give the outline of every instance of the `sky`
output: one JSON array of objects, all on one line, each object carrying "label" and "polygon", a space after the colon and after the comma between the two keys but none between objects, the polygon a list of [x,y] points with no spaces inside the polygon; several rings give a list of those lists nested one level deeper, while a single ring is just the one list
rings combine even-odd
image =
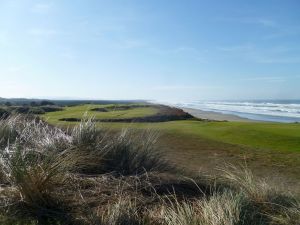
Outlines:
[{"label": "sky", "polygon": [[300,0],[253,0],[249,1],[231,0],[224,1],[214,0],[71,0],[0,0],[0,97],[8,97],[82,99],[143,99],[168,101],[216,100],[269,99],[300,99]]}]

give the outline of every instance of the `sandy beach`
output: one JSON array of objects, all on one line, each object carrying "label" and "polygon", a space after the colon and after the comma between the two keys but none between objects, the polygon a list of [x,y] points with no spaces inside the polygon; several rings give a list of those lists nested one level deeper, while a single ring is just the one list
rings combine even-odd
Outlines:
[{"label": "sandy beach", "polygon": [[185,111],[197,118],[204,119],[215,120],[222,121],[227,120],[225,121],[229,121],[248,122],[253,122],[256,120],[252,120],[245,118],[230,114],[226,114],[210,111],[204,111],[199,109],[185,108],[181,108]]}]

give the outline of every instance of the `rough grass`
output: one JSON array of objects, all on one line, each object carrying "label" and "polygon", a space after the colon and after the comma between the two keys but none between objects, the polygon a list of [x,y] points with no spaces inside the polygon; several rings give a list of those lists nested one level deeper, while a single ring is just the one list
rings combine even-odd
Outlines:
[{"label": "rough grass", "polygon": [[121,132],[109,131],[98,128],[92,119],[85,119],[77,126],[66,131],[48,125],[41,120],[18,117],[13,117],[1,121],[0,127],[2,138],[1,153],[0,220],[1,224],[70,224],[143,225],[147,224],[164,225],[186,224],[197,225],[252,225],[299,224],[300,212],[299,201],[291,195],[279,191],[262,180],[255,178],[247,168],[237,168],[233,166],[228,166],[221,169],[222,176],[214,177],[187,173],[177,168],[168,161],[156,147],[156,134],[152,132],[141,133],[135,130],[128,130]]}]

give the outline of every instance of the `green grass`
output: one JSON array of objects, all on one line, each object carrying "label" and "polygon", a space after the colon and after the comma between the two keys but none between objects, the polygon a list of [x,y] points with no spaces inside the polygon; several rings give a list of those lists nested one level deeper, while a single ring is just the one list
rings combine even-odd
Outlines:
[{"label": "green grass", "polygon": [[206,122],[206,123],[194,121],[179,121],[181,122],[166,124],[166,129],[170,129],[172,132],[196,135],[227,143],[262,149],[269,149],[286,152],[300,152],[300,125],[298,124],[261,123],[241,122]]},{"label": "green grass", "polygon": [[[300,124],[292,123],[288,124],[278,123],[250,122],[205,122],[189,120],[184,120],[180,121],[176,121],[159,123],[105,123],[107,127],[113,127],[117,128],[124,127],[151,128],[175,134],[184,134],[202,137],[221,142],[258,149],[266,149],[283,152],[300,152]],[[61,111],[47,113],[42,117],[50,123],[57,125],[72,125],[72,122],[65,122],[59,121],[59,119],[66,118],[81,118],[86,113],[90,116],[100,119],[125,118],[142,117],[152,115],[158,112],[158,109],[154,107],[136,108],[126,110],[103,112],[90,111],[90,109],[108,106],[112,105],[96,105],[89,104],[85,105],[82,105],[70,107],[65,107],[65,110]]]},{"label": "green grass", "polygon": [[[160,143],[167,153],[169,158],[177,163],[194,170],[201,168],[209,170],[214,167],[223,162],[228,161],[233,163],[244,159],[253,170],[259,174],[271,174],[275,171],[282,173],[282,176],[289,176],[296,179],[299,183],[300,155],[300,124],[293,124],[254,122],[206,122],[191,120],[176,121],[155,123],[121,123],[117,122],[109,123],[97,123],[101,126],[118,130],[129,127],[143,129],[152,129],[160,131]],[[49,118],[49,122],[55,125],[70,126],[77,124],[76,122],[66,122],[58,121],[59,118],[70,117],[80,117],[89,108],[95,107],[95,105],[85,105],[83,106],[69,107],[63,111],[45,114],[45,118]],[[147,107],[149,108],[138,108],[131,110],[127,110],[103,113],[92,112],[88,115],[95,114],[104,118],[111,118],[122,112],[124,117],[148,115],[156,108]]]},{"label": "green grass", "polygon": [[[158,109],[154,107],[144,107],[136,108],[125,110],[115,110],[107,112],[101,112],[91,111],[91,109],[96,108],[111,106],[113,106],[113,105],[85,104],[86,105],[81,105],[69,107],[65,107],[64,111],[59,111],[47,113],[41,117],[45,119],[50,123],[58,124],[56,123],[60,122],[59,119],[66,118],[82,118],[82,117],[86,112],[88,117],[94,117],[97,119],[105,119],[128,118],[133,118],[138,117],[149,116],[157,113]],[[60,123],[63,124],[65,123]]]},{"label": "green grass", "polygon": [[258,149],[266,149],[283,152],[300,152],[300,124],[263,123],[245,122],[205,122],[189,120],[183,120],[179,121],[175,121],[159,123],[104,123],[107,127],[120,129],[124,127],[145,128],[155,129],[172,134],[182,134],[202,137],[220,142]]}]

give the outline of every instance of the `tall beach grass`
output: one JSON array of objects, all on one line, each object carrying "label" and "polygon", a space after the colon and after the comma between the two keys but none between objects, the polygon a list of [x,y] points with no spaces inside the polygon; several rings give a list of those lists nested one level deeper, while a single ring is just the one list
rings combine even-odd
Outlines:
[{"label": "tall beach grass", "polygon": [[149,131],[143,132],[132,130],[125,130],[118,132],[109,131],[98,127],[92,118],[84,118],[79,125],[65,130],[51,126],[37,118],[29,118],[22,116],[14,116],[0,120],[0,224],[88,224],[127,225],[131,224],[186,225],[300,225],[300,208],[299,199],[281,191],[262,180],[258,179],[246,168],[234,166],[226,166],[221,169],[221,175],[217,177],[212,177],[187,173],[174,165],[163,156],[163,149],[158,149],[156,144],[157,134]]}]

